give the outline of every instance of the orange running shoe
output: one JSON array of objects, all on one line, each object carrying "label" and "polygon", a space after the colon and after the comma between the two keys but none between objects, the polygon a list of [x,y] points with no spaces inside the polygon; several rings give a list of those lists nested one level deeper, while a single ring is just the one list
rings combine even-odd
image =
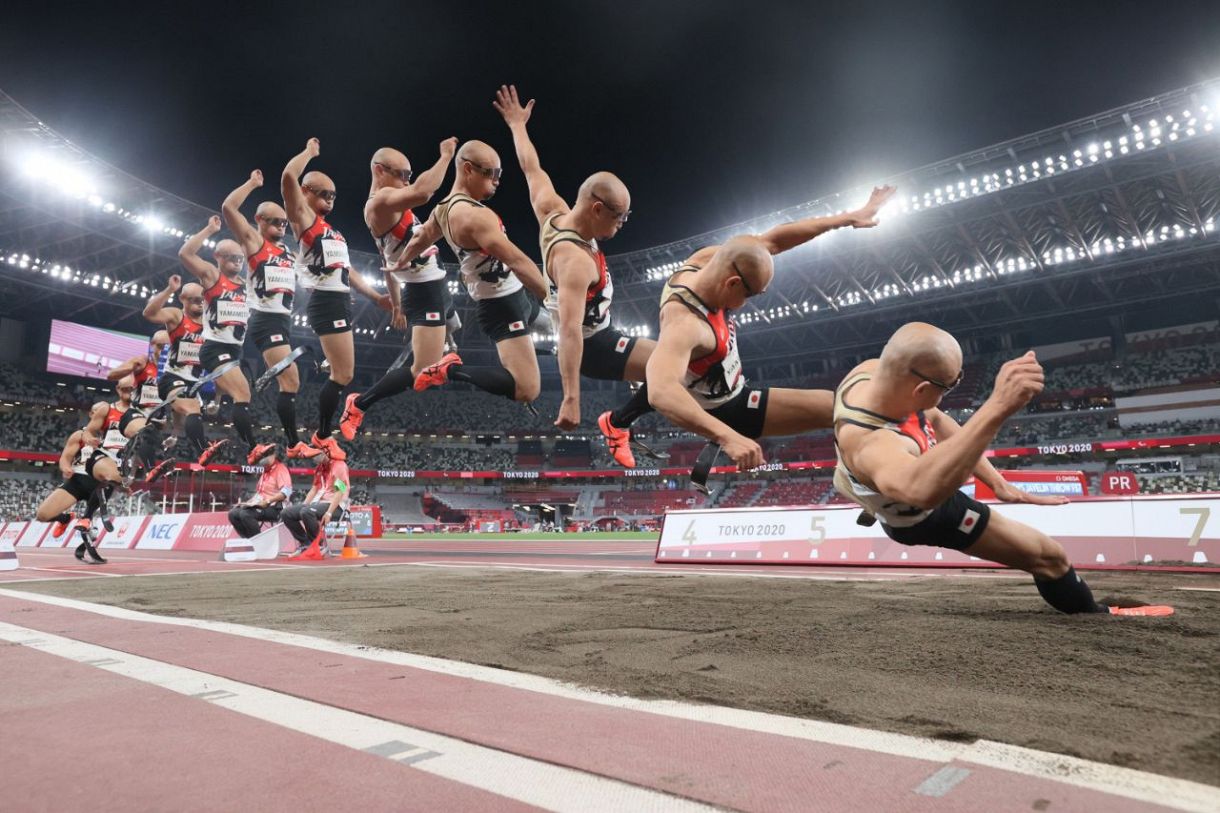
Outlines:
[{"label": "orange running shoe", "polygon": [[364,411],[358,408],[355,402],[360,397],[360,393],[351,393],[346,398],[344,411],[340,423],[340,433],[348,441],[353,441],[361,425],[364,417]]},{"label": "orange running shoe", "polygon": [[159,463],[147,473],[144,480],[145,484],[152,484],[173,469],[176,461],[167,458]]},{"label": "orange running shoe", "polygon": [[598,426],[608,444],[611,453],[615,461],[625,468],[635,468],[636,464],[633,452],[630,447],[630,430],[615,427],[610,423],[611,411],[606,411],[598,417]]},{"label": "orange running shoe", "polygon": [[286,457],[293,459],[313,459],[325,453],[322,450],[299,441],[298,443],[286,450]]},{"label": "orange running shoe", "polygon": [[73,522],[76,516],[74,512],[68,512],[68,521],[57,521],[52,525],[51,534],[53,538],[60,538]]},{"label": "orange running shoe", "polygon": [[254,465],[274,447],[274,444],[263,443],[255,445],[248,455],[247,459],[248,465]]},{"label": "orange running shoe", "polygon": [[346,461],[346,454],[333,436],[322,438],[315,432],[310,441],[311,445],[325,453],[331,460]]},{"label": "orange running shoe", "polygon": [[448,381],[448,374],[451,366],[462,363],[460,356],[455,353],[448,353],[440,361],[422,370],[415,380],[414,389],[421,392],[429,388],[442,385]]},{"label": "orange running shoe", "polygon": [[199,457],[197,461],[199,465],[207,465],[208,461],[214,456],[219,449],[231,441],[226,438],[212,442]]},{"label": "orange running shoe", "polygon": [[1173,615],[1175,611],[1172,606],[1164,605],[1141,605],[1143,606],[1126,607],[1110,606],[1109,611],[1111,615],[1128,616],[1161,617]]}]

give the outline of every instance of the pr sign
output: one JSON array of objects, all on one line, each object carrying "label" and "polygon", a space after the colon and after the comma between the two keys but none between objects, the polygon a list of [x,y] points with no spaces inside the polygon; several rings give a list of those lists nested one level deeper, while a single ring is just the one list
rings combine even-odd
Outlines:
[{"label": "pr sign", "polygon": [[1107,471],[1100,478],[1100,489],[1103,494],[1128,495],[1139,493],[1139,483],[1134,473],[1122,471]]}]

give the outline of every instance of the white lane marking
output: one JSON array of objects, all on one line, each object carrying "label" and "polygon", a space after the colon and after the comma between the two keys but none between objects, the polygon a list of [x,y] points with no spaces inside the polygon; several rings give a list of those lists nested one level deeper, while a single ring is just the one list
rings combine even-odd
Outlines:
[{"label": "white lane marking", "polygon": [[[121,577],[122,574],[107,573],[99,570],[93,570],[58,568],[31,566],[26,567],[24,566],[20,569],[27,570],[33,570],[49,572],[75,574],[80,578],[105,577],[111,577],[116,578]],[[81,566],[93,568],[102,566],[101,565],[95,566]]]},{"label": "white lane marking", "polygon": [[914,789],[915,793],[926,796],[935,797],[943,797],[948,793],[958,784],[970,775],[971,771],[964,768],[949,766],[945,766],[930,776]]},{"label": "white lane marking", "polygon": [[0,639],[149,684],[343,746],[389,758],[419,770],[529,804],[556,811],[688,810],[707,811],[715,808],[683,798],[571,768],[562,767],[350,711],[299,698],[203,672],[11,624],[0,622]]},{"label": "white lane marking", "polygon": [[1220,587],[1197,587],[1182,586],[1175,588],[1179,590],[1211,592],[1220,592]]},{"label": "white lane marking", "polygon": [[873,751],[928,761],[973,763],[1199,813],[1213,813],[1220,808],[1220,788],[1176,778],[984,740],[966,744],[753,711],[668,700],[646,700],[597,692],[548,678],[462,662],[327,640],[315,637],[224,622],[163,616],[60,597],[0,588],[0,596],[45,603],[124,620],[195,628],[384,663],[389,663],[616,708]]}]

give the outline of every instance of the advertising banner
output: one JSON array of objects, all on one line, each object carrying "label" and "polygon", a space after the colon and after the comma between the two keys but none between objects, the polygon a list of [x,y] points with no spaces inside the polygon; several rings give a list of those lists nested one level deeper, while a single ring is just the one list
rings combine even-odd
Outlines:
[{"label": "advertising banner", "polygon": [[190,515],[186,514],[159,514],[151,517],[138,537],[135,548],[145,550],[168,550],[173,549]]}]

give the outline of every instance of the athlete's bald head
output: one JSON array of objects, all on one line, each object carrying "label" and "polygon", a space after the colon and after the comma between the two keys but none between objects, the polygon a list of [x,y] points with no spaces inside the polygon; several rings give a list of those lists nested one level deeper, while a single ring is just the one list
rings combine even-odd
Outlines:
[{"label": "athlete's bald head", "polygon": [[274,243],[280,241],[284,238],[287,227],[287,216],[283,207],[273,201],[265,201],[257,206],[255,218],[261,237]]},{"label": "athlete's bald head", "polygon": [[500,167],[500,159],[496,150],[486,143],[478,140],[471,140],[462,144],[458,150],[455,159],[459,169],[463,162],[470,161],[486,167]]},{"label": "athlete's bald head", "polygon": [[183,285],[179,292],[179,297],[182,303],[184,311],[193,319],[201,318],[204,308],[203,286],[197,283],[191,282]]},{"label": "athlete's bald head", "polygon": [[317,171],[310,171],[305,174],[301,181],[301,187],[311,208],[318,213],[327,214],[333,209],[333,205],[336,187],[332,179],[324,173]]},{"label": "athlete's bald head", "polygon": [[286,213],[282,206],[272,201],[266,201],[259,204],[256,210],[256,217],[262,219],[286,219]]},{"label": "athlete's bald head", "polygon": [[601,240],[612,238],[626,221],[630,212],[631,202],[630,194],[625,184],[614,173],[599,171],[588,177],[582,184],[578,192],[576,209],[592,212],[595,219],[595,238]]},{"label": "athlete's bald head", "polygon": [[747,298],[763,293],[770,284],[774,274],[774,264],[770,253],[759,238],[749,235],[741,235],[730,239],[716,249],[711,258],[699,273],[710,289],[704,292],[711,298],[706,300],[711,307],[734,309],[742,307]]},{"label": "athlete's bald head", "polygon": [[410,169],[410,163],[406,156],[400,151],[391,147],[381,147],[373,154],[370,164],[371,169],[380,164],[395,169]]},{"label": "athlete's bald head", "polygon": [[244,264],[245,256],[241,245],[234,240],[226,238],[220,241],[213,251],[213,256],[221,273],[230,276],[235,276],[240,273]]},{"label": "athlete's bald head", "polygon": [[457,183],[477,200],[483,201],[493,196],[500,183],[501,167],[499,155],[491,146],[482,141],[470,140],[461,145],[455,156]]},{"label": "athlete's bald head", "polygon": [[883,349],[880,358],[880,375],[893,380],[913,375],[912,370],[943,383],[952,383],[962,370],[962,351],[956,339],[947,332],[927,323],[911,322],[900,327],[890,338]]}]

